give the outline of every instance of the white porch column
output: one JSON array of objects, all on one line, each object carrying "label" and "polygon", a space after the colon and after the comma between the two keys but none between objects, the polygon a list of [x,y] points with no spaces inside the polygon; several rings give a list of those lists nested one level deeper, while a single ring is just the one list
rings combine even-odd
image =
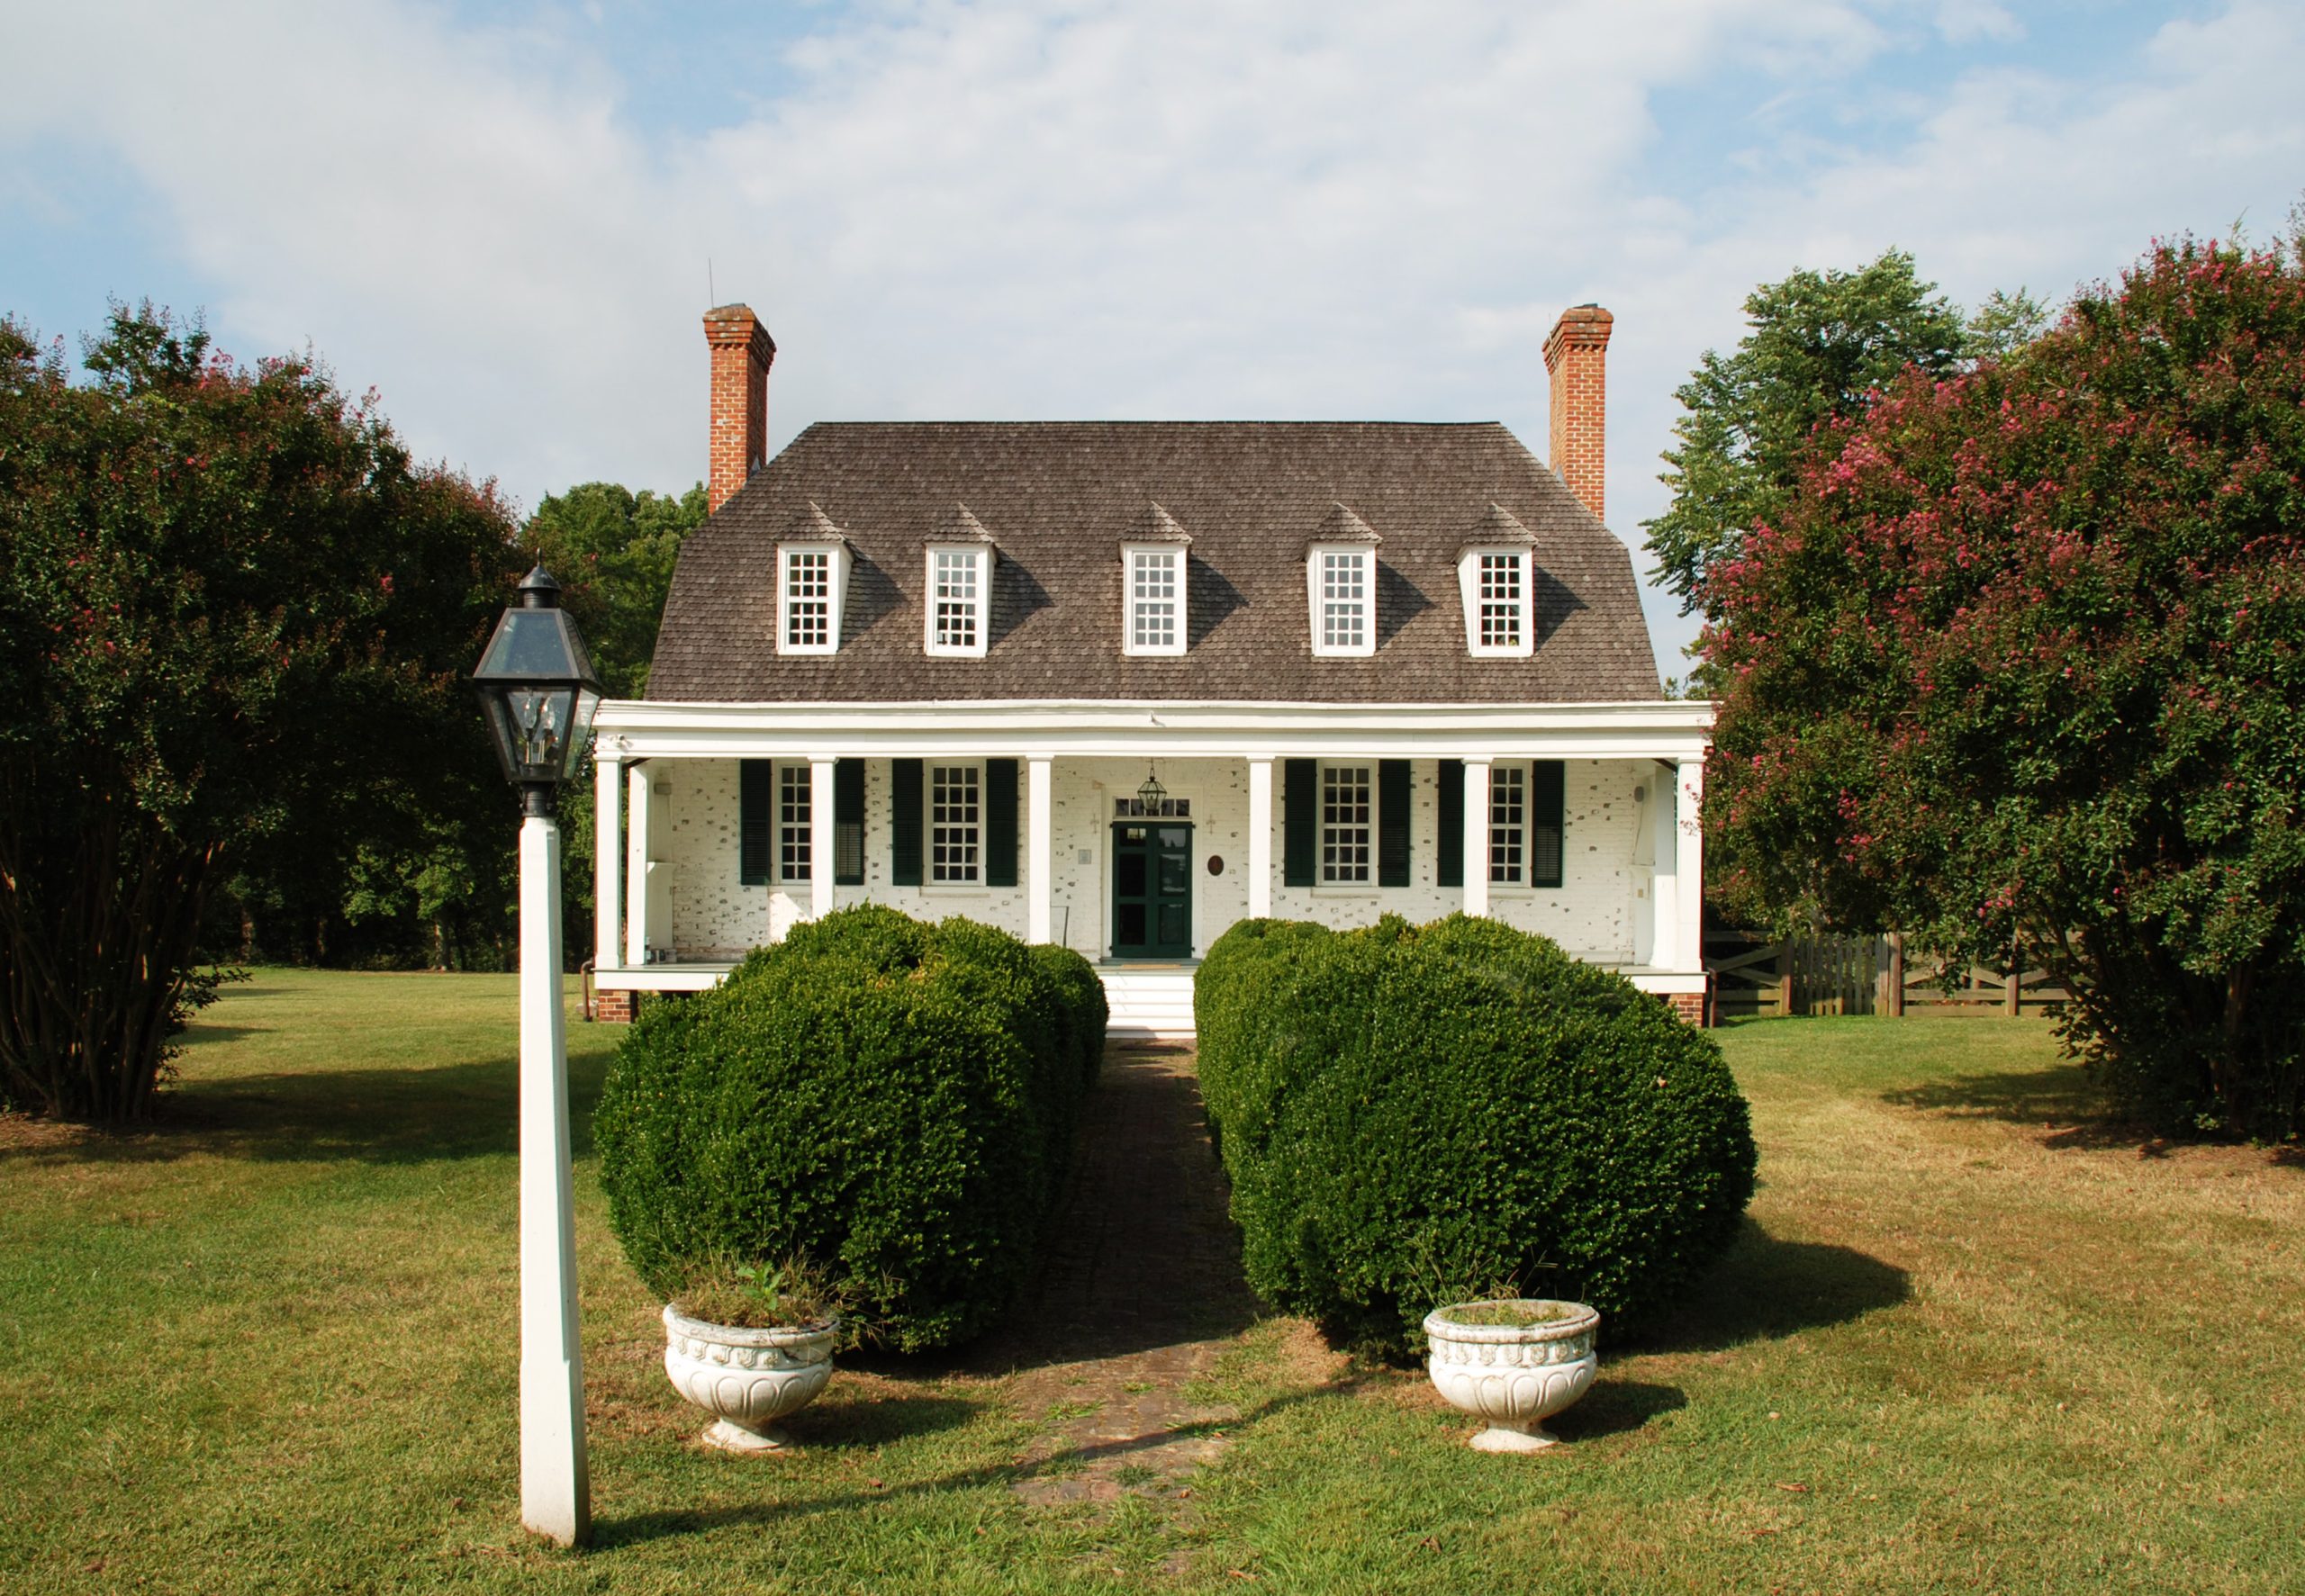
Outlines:
[{"label": "white porch column", "polygon": [[1053,760],[1046,755],[1027,758],[1026,856],[1023,861],[1026,891],[1027,942],[1045,944],[1053,940]]},{"label": "white porch column", "polygon": [[621,884],[623,872],[621,823],[623,798],[622,759],[595,745],[595,897],[596,906],[594,965],[597,971],[613,969],[620,963],[622,924]]},{"label": "white porch column", "polygon": [[1248,760],[1249,796],[1247,878],[1247,915],[1252,918],[1269,917],[1271,912],[1274,762],[1270,756],[1252,756]]},{"label": "white porch column", "polygon": [[835,759],[817,757],[810,760],[810,917],[818,920],[833,912],[836,841]]},{"label": "white porch column", "polygon": [[1466,915],[1486,916],[1489,911],[1489,828],[1491,807],[1491,761],[1469,758],[1464,762],[1463,844],[1464,885],[1462,908]]},{"label": "white porch column", "polygon": [[1677,920],[1675,952],[1677,969],[1689,971],[1702,970],[1703,841],[1700,816],[1704,784],[1704,762],[1702,759],[1682,762],[1678,768],[1678,799],[1676,816],[1675,868]]},{"label": "white porch column", "polygon": [[638,967],[646,962],[649,935],[648,909],[650,897],[648,878],[654,804],[651,774],[645,762],[628,767],[628,805],[626,876],[628,893],[625,946],[627,966]]}]

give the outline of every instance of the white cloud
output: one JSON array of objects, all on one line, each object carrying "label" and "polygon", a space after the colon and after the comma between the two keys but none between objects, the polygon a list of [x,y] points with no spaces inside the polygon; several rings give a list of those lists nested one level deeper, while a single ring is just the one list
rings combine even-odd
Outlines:
[{"label": "white cloud", "polygon": [[[1963,299],[2020,281],[2047,293],[2118,268],[2151,235],[2287,201],[2305,134],[2283,68],[2305,53],[2291,14],[2256,3],[2165,30],[2117,81],[2070,82],[2047,70],[1977,72],[1941,86],[1930,112],[1851,152],[1835,117],[1889,114],[1873,70],[1899,47],[1854,0],[1492,7],[1035,0],[987,7],[923,0],[837,17],[795,51],[791,89],[764,103],[733,84],[719,131],[691,138],[634,125],[619,110],[615,66],[547,19],[510,33],[406,7],[78,6],[9,23],[23,57],[50,64],[0,105],[0,144],[89,138],[140,175],[203,280],[225,285],[211,317],[227,343],[249,354],[313,340],[354,387],[373,383],[419,448],[501,474],[523,499],[594,475],[672,486],[701,473],[707,258],[722,297],[750,300],[780,339],[771,421],[780,437],[820,417],[1225,415],[1498,418],[1542,447],[1541,334],[1561,305],[1598,297],[1619,313],[1612,374],[1612,520],[1631,538],[1662,502],[1652,475],[1672,418],[1671,391],[1705,346],[1734,342],[1744,293],[1797,264],[1853,264],[1901,243]],[[1935,13],[1944,38],[2011,38],[1996,7],[1957,0]],[[1695,97],[1727,109],[1688,133],[1680,110]]]}]

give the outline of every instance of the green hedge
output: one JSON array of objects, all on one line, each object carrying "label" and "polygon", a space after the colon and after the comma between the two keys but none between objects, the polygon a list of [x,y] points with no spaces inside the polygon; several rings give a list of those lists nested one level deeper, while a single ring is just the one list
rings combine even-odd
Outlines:
[{"label": "green hedge", "polygon": [[1230,1177],[1250,1283],[1274,1305],[1316,1319],[1333,1338],[1395,1356],[1422,1346],[1420,1321],[1433,1305],[1511,1288],[1589,1303],[1620,1325],[1665,1305],[1728,1245],[1753,1189],[1756,1159],[1747,1109],[1713,1041],[1618,975],[1574,960],[1546,939],[1460,915],[1418,929],[1396,917],[1356,933],[1266,919],[1238,924],[1212,948],[1195,985],[1201,1086]]},{"label": "green hedge", "polygon": [[715,1256],[768,1260],[797,1254],[824,1263],[844,1285],[857,1312],[905,1350],[947,1345],[978,1333],[1008,1304],[1028,1272],[1071,1145],[1078,1105],[1101,1062],[1106,1015],[1103,988],[1084,960],[1064,949],[1035,947],[963,918],[928,925],[870,905],[795,927],[781,945],[752,952],[715,991],[645,1006],[611,1064],[593,1125],[611,1224],[636,1269],[656,1294],[670,1297],[692,1267]]}]

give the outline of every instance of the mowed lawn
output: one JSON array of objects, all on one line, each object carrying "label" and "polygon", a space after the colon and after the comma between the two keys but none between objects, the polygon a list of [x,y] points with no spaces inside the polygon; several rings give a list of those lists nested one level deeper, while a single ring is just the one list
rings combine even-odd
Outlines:
[{"label": "mowed lawn", "polygon": [[509,978],[267,971],[208,1011],[160,1129],[118,1138],[0,1121],[0,1590],[62,1591],[1017,1591],[1138,1589],[1414,1591],[2299,1591],[2305,1565],[2305,1163],[2256,1149],[2164,1148],[2096,1120],[2041,1022],[1850,1019],[1749,1023],[1719,1033],[1754,1105],[1763,1179],[1743,1240],[1695,1303],[1647,1341],[1611,1349],[1594,1393],[1554,1427],[1573,1444],[1533,1458],[1479,1456],[1418,1373],[1352,1366],[1285,1319],[1247,1331],[1210,1395],[1238,1407],[1219,1461],[1189,1483],[1105,1504],[1030,1506],[1014,1491],[1020,1456],[1052,1415],[1016,1411],[1002,1380],[877,1358],[790,1424],[807,1449],[789,1458],[732,1460],[693,1445],[703,1420],[664,1381],[656,1312],[607,1235],[584,1125],[616,1031],[571,1024],[579,1121],[577,1183],[597,1546],[573,1555],[533,1544],[517,1528],[512,987]]}]

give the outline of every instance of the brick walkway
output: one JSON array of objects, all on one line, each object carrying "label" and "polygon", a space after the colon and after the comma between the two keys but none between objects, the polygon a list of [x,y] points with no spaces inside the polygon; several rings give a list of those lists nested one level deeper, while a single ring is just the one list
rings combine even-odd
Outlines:
[{"label": "brick walkway", "polygon": [[1185,1388],[1208,1372],[1222,1347],[1253,1320],[1256,1303],[1242,1281],[1237,1237],[1226,1213],[1226,1186],[1208,1136],[1189,1048],[1114,1048],[1090,1099],[1045,1273],[1008,1329],[983,1350],[984,1366],[1018,1370],[1015,1394],[1024,1412],[1052,1421],[1021,1461],[1053,1465],[1030,1472],[1017,1487],[1030,1501],[1107,1501],[1125,1490],[1168,1491],[1224,1445],[1211,1431],[1235,1417],[1227,1410],[1192,1404]]}]

